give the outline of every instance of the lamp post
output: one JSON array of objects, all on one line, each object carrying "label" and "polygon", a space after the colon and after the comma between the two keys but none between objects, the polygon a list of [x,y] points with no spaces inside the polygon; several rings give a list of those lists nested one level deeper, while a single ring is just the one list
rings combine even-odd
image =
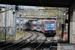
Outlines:
[{"label": "lamp post", "polygon": [[21,34],[21,13],[20,11],[19,20],[19,34]]},{"label": "lamp post", "polygon": [[61,20],[62,18],[61,22],[63,25],[63,7],[62,10],[62,15]]}]

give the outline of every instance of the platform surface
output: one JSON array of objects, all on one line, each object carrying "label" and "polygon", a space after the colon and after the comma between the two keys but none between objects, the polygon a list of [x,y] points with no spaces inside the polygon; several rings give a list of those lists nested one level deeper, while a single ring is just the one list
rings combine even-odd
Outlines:
[{"label": "platform surface", "polygon": [[57,50],[75,50],[75,44],[63,43],[58,43],[57,46]]}]

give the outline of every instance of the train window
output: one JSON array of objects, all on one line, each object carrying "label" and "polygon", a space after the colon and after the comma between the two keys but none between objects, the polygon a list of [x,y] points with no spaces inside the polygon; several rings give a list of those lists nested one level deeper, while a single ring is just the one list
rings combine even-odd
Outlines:
[{"label": "train window", "polygon": [[55,30],[55,21],[45,21],[45,29],[48,30]]},{"label": "train window", "polygon": [[36,24],[33,25],[36,26]]}]

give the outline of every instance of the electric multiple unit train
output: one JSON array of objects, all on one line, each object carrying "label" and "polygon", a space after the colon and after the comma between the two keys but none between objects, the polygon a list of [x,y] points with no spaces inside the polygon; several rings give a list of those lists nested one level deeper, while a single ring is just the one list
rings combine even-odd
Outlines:
[{"label": "electric multiple unit train", "polygon": [[51,37],[55,36],[56,32],[56,20],[54,19],[47,19],[45,20],[41,20],[29,22],[28,21],[24,23],[23,24],[23,29],[27,29],[34,30],[41,32],[42,32],[47,36]]},{"label": "electric multiple unit train", "polygon": [[44,34],[48,36],[52,36],[56,34],[56,20],[52,20],[54,19],[50,20],[38,20],[36,25],[38,25],[36,27],[38,28],[35,30],[43,32]]}]

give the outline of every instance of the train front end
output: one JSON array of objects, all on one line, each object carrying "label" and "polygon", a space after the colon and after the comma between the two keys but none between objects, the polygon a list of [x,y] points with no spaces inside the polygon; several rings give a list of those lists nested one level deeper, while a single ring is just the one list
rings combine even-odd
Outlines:
[{"label": "train front end", "polygon": [[44,34],[49,37],[54,37],[56,34],[56,20],[45,20],[44,23]]}]

